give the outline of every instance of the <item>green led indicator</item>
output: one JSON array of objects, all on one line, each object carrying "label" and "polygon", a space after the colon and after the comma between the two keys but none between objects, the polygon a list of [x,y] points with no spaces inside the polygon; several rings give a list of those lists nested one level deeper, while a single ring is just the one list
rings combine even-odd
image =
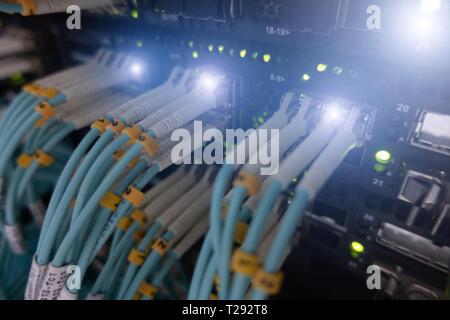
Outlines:
[{"label": "green led indicator", "polygon": [[132,10],[131,12],[131,16],[135,19],[139,18],[138,17],[138,11],[136,10]]},{"label": "green led indicator", "polygon": [[293,178],[292,180],[295,184],[298,180],[297,178]]},{"label": "green led indicator", "polygon": [[383,164],[376,163],[374,166],[374,170],[379,173],[381,173],[385,171],[386,170],[386,166],[382,165]]},{"label": "green led indicator", "polygon": [[248,50],[244,49],[240,51],[240,56],[241,58],[245,58],[247,51]]},{"label": "green led indicator", "polygon": [[381,150],[377,152],[376,151],[375,158],[379,163],[384,164],[388,164],[391,160],[391,155],[388,151],[384,150]]},{"label": "green led indicator", "polygon": [[354,241],[350,244],[350,252],[352,257],[354,258],[358,258],[361,253],[363,253],[364,249],[364,247],[361,243]]},{"label": "green led indicator", "polygon": [[229,51],[229,55],[232,56],[234,55],[234,49],[230,49]]},{"label": "green led indicator", "polygon": [[261,117],[259,117],[258,120],[259,123],[262,124],[264,123],[264,119]]},{"label": "green led indicator", "polygon": [[117,15],[119,13],[117,9],[117,8],[114,7],[112,8],[113,14]]},{"label": "green led indicator", "polygon": [[253,52],[252,54],[252,58],[255,59],[257,59],[258,56],[258,52]]},{"label": "green led indicator", "polygon": [[139,40],[137,41],[136,42],[136,46],[138,47],[142,47],[143,46],[143,42]]},{"label": "green led indicator", "polygon": [[310,76],[309,75],[305,73],[305,74],[302,75],[302,80],[305,81],[309,81],[310,80]]},{"label": "green led indicator", "polygon": [[264,54],[263,57],[264,62],[268,63],[270,61],[271,57],[271,55],[269,54]]},{"label": "green led indicator", "polygon": [[190,45],[188,46],[192,48],[194,46],[194,42],[193,41],[189,41],[188,45]]},{"label": "green led indicator", "polygon": [[322,72],[326,70],[327,69],[327,65],[325,64],[321,64],[323,63],[317,65],[317,71]]},{"label": "green led indicator", "polygon": [[208,49],[211,53],[214,49],[214,47],[211,43],[208,47]]}]

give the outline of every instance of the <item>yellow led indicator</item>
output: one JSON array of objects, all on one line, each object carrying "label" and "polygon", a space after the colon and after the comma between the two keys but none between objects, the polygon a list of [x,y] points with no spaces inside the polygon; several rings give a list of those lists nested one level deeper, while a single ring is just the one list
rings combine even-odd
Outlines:
[{"label": "yellow led indicator", "polygon": [[197,59],[199,55],[197,51],[193,51],[192,55],[194,59]]},{"label": "yellow led indicator", "polygon": [[386,164],[390,162],[391,158],[391,154],[387,151],[385,150],[381,150],[377,152],[376,151],[375,158],[378,162],[382,164]]},{"label": "yellow led indicator", "polygon": [[117,8],[114,7],[112,8],[113,14],[117,15],[118,13],[118,12]]},{"label": "yellow led indicator", "polygon": [[271,55],[269,54],[264,54],[263,57],[264,62],[268,63],[270,61],[271,57]]},{"label": "yellow led indicator", "polygon": [[327,69],[327,65],[325,64],[321,64],[323,63],[317,65],[317,70],[320,72],[322,72],[326,70]]},{"label": "yellow led indicator", "polygon": [[214,49],[214,47],[211,43],[208,47],[208,49],[211,53]]},{"label": "yellow led indicator", "polygon": [[131,12],[131,16],[136,19],[138,18],[138,11],[136,10],[132,10]]},{"label": "yellow led indicator", "polygon": [[309,81],[310,80],[310,76],[309,75],[305,73],[305,74],[302,75],[302,80],[305,81]]},{"label": "yellow led indicator", "polygon": [[218,46],[218,50],[221,54],[223,52],[224,48],[224,46],[222,45],[220,45]]},{"label": "yellow led indicator", "polygon": [[245,58],[247,52],[246,49],[244,49],[240,51],[240,56],[241,58]]}]

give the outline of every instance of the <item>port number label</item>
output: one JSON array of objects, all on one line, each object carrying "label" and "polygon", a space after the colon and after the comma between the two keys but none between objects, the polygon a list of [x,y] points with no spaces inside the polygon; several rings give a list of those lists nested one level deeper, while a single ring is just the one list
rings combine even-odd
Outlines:
[{"label": "port number label", "polygon": [[406,104],[398,104],[396,108],[397,111],[399,112],[408,113],[410,110],[410,106]]},{"label": "port number label", "polygon": [[287,36],[290,34],[290,30],[284,27],[278,27],[270,26],[266,26],[266,35],[277,36],[282,36],[280,37]]},{"label": "port number label", "polygon": [[383,186],[384,182],[383,180],[377,178],[373,178],[372,183],[373,185],[381,187]]}]

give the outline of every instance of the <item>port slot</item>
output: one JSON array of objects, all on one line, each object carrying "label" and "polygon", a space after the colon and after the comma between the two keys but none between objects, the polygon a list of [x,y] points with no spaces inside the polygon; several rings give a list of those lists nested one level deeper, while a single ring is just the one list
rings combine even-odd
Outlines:
[{"label": "port slot", "polygon": [[325,217],[331,220],[335,223],[341,226],[345,226],[346,224],[348,213],[347,211],[328,204],[321,201],[315,201],[313,205],[312,212],[312,213],[316,215],[316,216]]},{"label": "port slot", "polygon": [[448,263],[450,255],[450,248],[443,246],[437,246],[430,240],[418,235],[388,223],[383,223],[377,233],[376,242],[381,245],[391,250],[395,251],[419,262],[444,272],[448,272]]},{"label": "port slot", "polygon": [[443,114],[425,110],[420,113],[417,125],[412,135],[411,134],[410,144],[418,147],[432,151],[449,156],[450,156],[450,115]]},{"label": "port slot", "polygon": [[314,224],[310,224],[309,229],[309,236],[315,240],[331,248],[336,249],[338,248],[340,241],[341,237],[330,230]]}]

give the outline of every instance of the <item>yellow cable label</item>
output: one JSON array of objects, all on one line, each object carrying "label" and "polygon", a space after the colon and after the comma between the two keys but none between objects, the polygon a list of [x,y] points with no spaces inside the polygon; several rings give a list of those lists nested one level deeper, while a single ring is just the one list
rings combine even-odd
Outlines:
[{"label": "yellow cable label", "polygon": [[102,135],[106,129],[107,127],[110,123],[110,121],[105,118],[99,118],[99,119],[95,121],[95,122],[91,124],[91,128],[96,128],[100,131],[99,135]]},{"label": "yellow cable label", "polygon": [[139,207],[140,205],[143,201],[145,197],[145,194],[139,190],[133,187],[134,186],[129,186],[125,192],[122,195],[123,198],[133,204],[134,207]]},{"label": "yellow cable label", "polygon": [[142,130],[140,126],[136,124],[134,124],[130,127],[128,127],[122,130],[122,134],[126,134],[128,135],[130,139],[129,143],[133,143],[134,140],[137,139],[142,132]]},{"label": "yellow cable label", "polygon": [[35,106],[35,110],[41,113],[44,119],[51,119],[56,113],[56,111],[48,102],[44,101],[39,104],[40,105]]},{"label": "yellow cable label", "polygon": [[209,300],[218,300],[218,296],[214,294],[211,294],[209,298]]},{"label": "yellow cable label", "polygon": [[131,214],[131,218],[136,221],[143,225],[148,221],[148,217],[147,216],[142,210],[136,209]]},{"label": "yellow cable label", "polygon": [[37,161],[38,162],[42,165],[45,166],[49,166],[53,163],[54,159],[51,155],[48,154],[43,152],[42,150],[38,149],[33,156],[33,160]]},{"label": "yellow cable label", "polygon": [[40,93],[41,96],[45,96],[48,100],[52,99],[59,95],[59,93],[56,89],[52,88],[47,88],[43,90]]},{"label": "yellow cable label", "polygon": [[260,290],[265,292],[269,295],[273,295],[277,294],[280,290],[283,279],[283,275],[281,271],[274,273],[270,273],[266,272],[263,268],[260,268],[255,274],[252,280],[252,285]]},{"label": "yellow cable label", "polygon": [[244,241],[245,237],[247,233],[248,227],[249,227],[247,223],[242,222],[238,222],[236,226],[236,228],[234,236],[234,241],[239,244],[242,244]]},{"label": "yellow cable label", "polygon": [[146,255],[144,252],[139,251],[135,249],[132,249],[128,257],[128,261],[129,261],[139,266],[141,266],[144,262]]},{"label": "yellow cable label", "polygon": [[114,212],[117,208],[119,205],[121,201],[121,198],[113,193],[108,191],[100,201],[100,206],[102,207],[106,207],[112,211]]},{"label": "yellow cable label", "polygon": [[160,238],[156,240],[152,247],[152,249],[153,249],[159,252],[159,253],[162,257],[168,249],[169,247],[169,245],[167,241],[161,238]]},{"label": "yellow cable label", "polygon": [[261,183],[260,179],[256,176],[252,174],[242,170],[239,173],[238,177],[234,180],[233,185],[235,186],[240,185],[246,188],[247,192],[247,195],[252,196],[252,195],[256,195],[258,194],[261,187]]},{"label": "yellow cable label", "polygon": [[117,137],[121,134],[122,130],[126,128],[125,124],[119,120],[118,119],[114,119],[111,123],[107,125],[106,129],[112,130],[115,133],[115,137]]},{"label": "yellow cable label", "polygon": [[18,5],[19,4],[22,4],[23,8],[22,16],[27,16],[36,14],[36,12],[37,8],[34,0],[17,0]]},{"label": "yellow cable label", "polygon": [[138,245],[142,240],[145,234],[145,231],[142,229],[138,229],[133,235],[133,238],[137,241]]},{"label": "yellow cable label", "polygon": [[138,289],[138,293],[142,294],[151,299],[154,299],[155,296],[158,290],[158,289],[147,282],[145,281],[143,281],[139,287]]},{"label": "yellow cable label", "polygon": [[113,157],[118,161],[120,160],[125,153],[123,150],[119,149],[113,154]]},{"label": "yellow cable label", "polygon": [[135,140],[135,141],[143,146],[145,151],[146,152],[151,155],[155,154],[158,151],[159,147],[159,146],[155,139],[147,133],[142,133],[139,137],[139,138]]},{"label": "yellow cable label", "polygon": [[48,119],[42,118],[41,118],[35,122],[34,126],[39,127],[37,128],[41,128],[46,124],[47,120]]},{"label": "yellow cable label", "polygon": [[221,214],[222,218],[224,219],[226,218],[229,205],[227,204],[223,204],[223,206]]},{"label": "yellow cable label", "polygon": [[137,293],[133,295],[132,300],[140,300],[142,296],[141,294]]},{"label": "yellow cable label", "polygon": [[122,217],[117,224],[117,227],[125,232],[126,231],[128,230],[131,225],[132,222],[130,218],[126,217]]},{"label": "yellow cable label", "polygon": [[22,167],[27,169],[33,160],[32,156],[30,156],[24,153],[22,153],[17,160],[17,164]]},{"label": "yellow cable label", "polygon": [[72,202],[71,200],[70,208],[72,208],[72,210],[75,206],[76,200],[76,198],[73,198]]},{"label": "yellow cable label", "polygon": [[220,290],[220,278],[218,274],[216,273],[214,278],[215,288],[218,293]]},{"label": "yellow cable label", "polygon": [[234,272],[238,272],[247,276],[251,276],[255,273],[259,266],[259,262],[257,254],[248,254],[244,252],[240,249],[237,249],[234,254],[231,261],[231,267]]},{"label": "yellow cable label", "polygon": [[130,169],[132,168],[139,162],[140,158],[138,157],[134,158],[128,165],[127,168]]},{"label": "yellow cable label", "polygon": [[38,84],[32,83],[28,83],[30,84],[27,84],[23,86],[23,90],[29,93],[33,94],[40,89],[40,86]]}]

